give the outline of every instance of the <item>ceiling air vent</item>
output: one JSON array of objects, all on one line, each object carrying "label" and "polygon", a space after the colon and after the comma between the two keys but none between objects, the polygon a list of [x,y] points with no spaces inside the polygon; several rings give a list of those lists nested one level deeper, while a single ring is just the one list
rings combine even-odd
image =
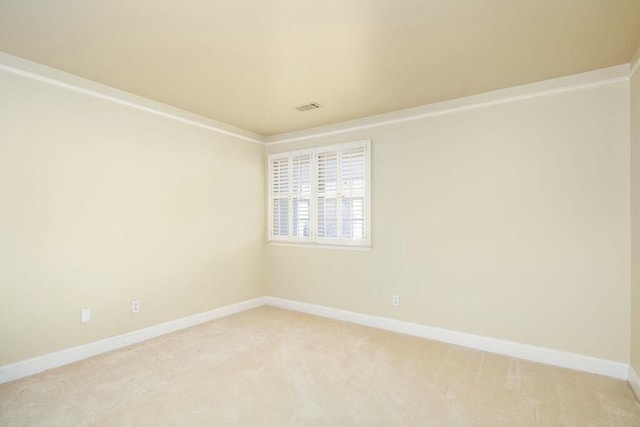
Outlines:
[{"label": "ceiling air vent", "polygon": [[297,106],[296,109],[303,112],[306,111],[317,109],[321,107],[321,105],[315,102],[311,102],[311,103],[303,105]]}]

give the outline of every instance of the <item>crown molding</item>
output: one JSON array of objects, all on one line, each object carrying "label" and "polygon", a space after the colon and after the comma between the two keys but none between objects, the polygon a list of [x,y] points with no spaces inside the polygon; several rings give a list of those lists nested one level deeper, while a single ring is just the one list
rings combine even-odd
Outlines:
[{"label": "crown molding", "polygon": [[633,57],[631,61],[630,68],[631,66],[630,74],[630,78],[634,76],[634,75],[640,68],[640,48],[638,48],[638,49]]},{"label": "crown molding", "polygon": [[265,136],[211,119],[159,102],[94,82],[90,80],[2,52],[0,52],[0,70],[126,106],[180,122],[261,145],[274,145],[323,137],[406,122],[528,99],[584,89],[627,81],[640,69],[640,48],[631,63],[564,77],[507,88],[461,98],[449,100],[333,124],[270,136]]},{"label": "crown molding", "polygon": [[633,77],[636,72],[640,69],[640,58],[638,58],[633,66],[632,66],[630,74],[630,77]]},{"label": "crown molding", "polygon": [[305,140],[395,124],[464,111],[488,107],[501,104],[585,89],[628,81],[630,74],[630,64],[624,64],[616,66],[559,78],[512,87],[470,96],[372,116],[334,124],[266,137],[264,141],[267,146]]},{"label": "crown molding", "polygon": [[140,110],[163,117],[218,133],[254,143],[263,144],[263,136],[258,134],[223,123],[162,103],[97,83],[87,79],[5,53],[0,51],[0,70],[6,72],[35,80],[122,105]]}]

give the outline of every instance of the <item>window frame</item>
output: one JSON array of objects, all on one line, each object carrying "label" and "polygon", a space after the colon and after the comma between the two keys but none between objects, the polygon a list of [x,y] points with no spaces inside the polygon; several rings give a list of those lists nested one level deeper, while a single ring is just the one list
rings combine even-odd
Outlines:
[{"label": "window frame", "polygon": [[[267,237],[267,242],[271,243],[307,247],[332,247],[362,249],[371,248],[371,140],[367,139],[338,144],[325,145],[290,151],[274,153],[267,156],[267,208],[268,212]],[[337,151],[337,157],[341,158],[344,151],[360,147],[364,148],[364,189],[361,196],[365,198],[364,209],[364,239],[358,239],[335,237],[318,237],[318,153]],[[293,195],[293,158],[310,154],[310,212],[309,216],[310,230],[309,236],[293,236],[293,199],[301,194]],[[274,200],[283,198],[281,193],[274,194],[274,176],[272,166],[274,160],[288,158],[287,167],[288,185],[287,189],[288,206],[287,235],[274,235]],[[341,226],[341,198],[343,197],[341,172],[342,160],[338,160],[337,164],[336,189],[336,219],[338,226],[337,234],[340,235]],[[351,189],[351,194],[355,190]]]}]

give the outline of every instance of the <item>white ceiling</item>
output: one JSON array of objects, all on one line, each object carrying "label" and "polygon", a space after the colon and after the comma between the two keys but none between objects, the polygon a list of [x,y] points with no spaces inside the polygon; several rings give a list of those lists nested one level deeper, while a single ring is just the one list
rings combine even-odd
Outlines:
[{"label": "white ceiling", "polygon": [[[70,73],[264,135],[271,135],[383,113],[521,84],[583,72],[629,62],[640,41],[640,0],[226,0],[0,0],[0,51],[63,70]],[[314,100],[324,108],[303,113],[294,108]]]}]

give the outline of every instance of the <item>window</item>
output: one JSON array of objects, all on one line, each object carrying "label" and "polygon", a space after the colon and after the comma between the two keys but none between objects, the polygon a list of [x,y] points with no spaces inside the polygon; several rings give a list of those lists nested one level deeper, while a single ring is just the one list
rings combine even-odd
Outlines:
[{"label": "window", "polygon": [[370,140],[274,154],[268,157],[269,215],[269,240],[300,243],[359,246],[370,246]]}]

